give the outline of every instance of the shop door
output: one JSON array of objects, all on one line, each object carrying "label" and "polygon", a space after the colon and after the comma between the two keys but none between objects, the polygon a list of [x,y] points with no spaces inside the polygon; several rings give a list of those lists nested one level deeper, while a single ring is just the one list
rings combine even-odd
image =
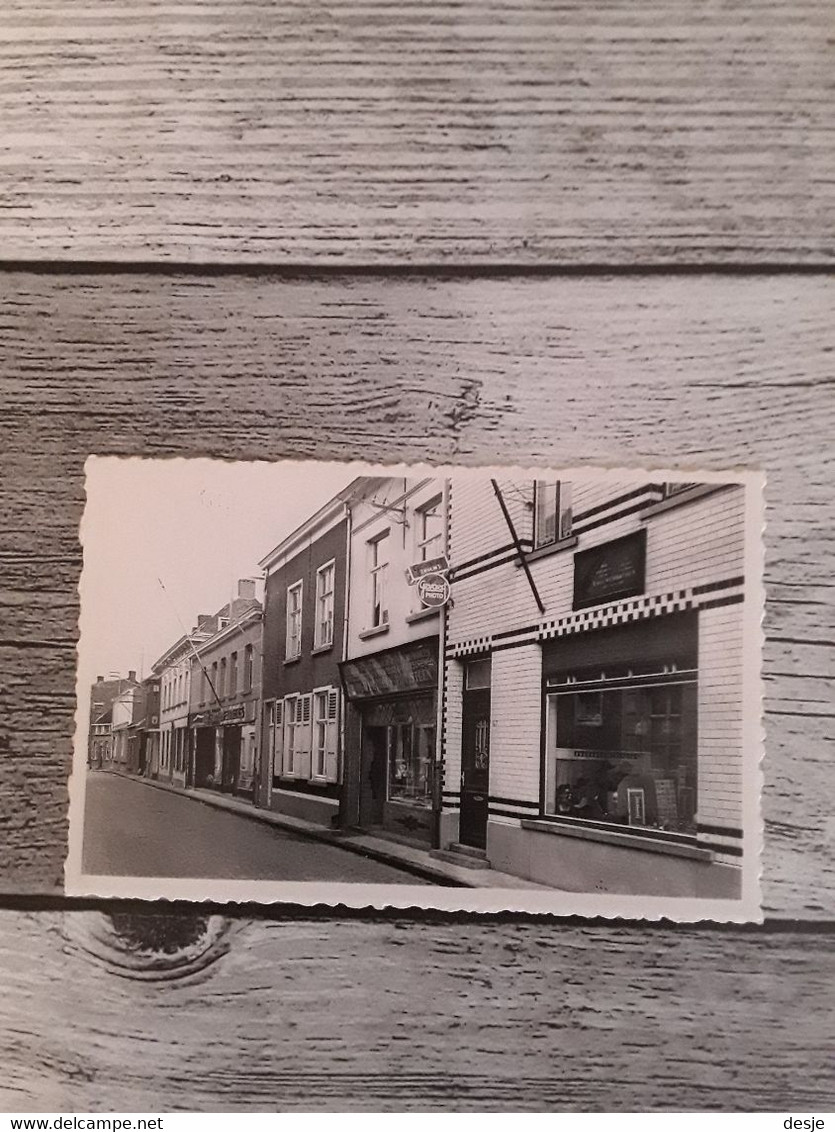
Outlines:
[{"label": "shop door", "polygon": [[384,805],[386,798],[388,728],[380,726],[365,726],[362,735],[362,776],[360,800],[360,825],[364,827],[382,824],[384,816]]},{"label": "shop door", "polygon": [[209,786],[213,780],[215,761],[215,734],[214,729],[203,727],[196,729],[196,740],[194,778],[194,785],[199,788]]},{"label": "shop door", "polygon": [[463,695],[463,716],[461,798],[459,841],[463,844],[485,850],[488,814],[489,779],[490,693],[488,689],[466,690]]},{"label": "shop door", "polygon": [[241,744],[241,729],[237,727],[224,727],[223,752],[222,789],[225,792],[235,792],[237,788],[240,766]]}]

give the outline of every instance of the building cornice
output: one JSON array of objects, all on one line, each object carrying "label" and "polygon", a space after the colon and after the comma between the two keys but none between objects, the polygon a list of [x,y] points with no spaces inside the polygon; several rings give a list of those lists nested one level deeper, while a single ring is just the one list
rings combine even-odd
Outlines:
[{"label": "building cornice", "polygon": [[284,539],[263,558],[259,562],[259,567],[268,572],[286,561],[312,539],[325,533],[345,518],[348,504],[362,491],[367,477],[357,477],[335,496]]}]

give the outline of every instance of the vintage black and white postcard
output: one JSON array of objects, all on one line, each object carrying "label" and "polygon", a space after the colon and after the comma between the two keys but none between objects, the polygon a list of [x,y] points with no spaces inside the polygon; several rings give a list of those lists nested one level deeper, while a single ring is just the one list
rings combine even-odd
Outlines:
[{"label": "vintage black and white postcard", "polygon": [[243,463],[90,457],[83,524],[77,727],[66,882],[70,894],[556,913],[681,920],[759,921],[763,480],[759,473],[395,466],[309,462]]}]

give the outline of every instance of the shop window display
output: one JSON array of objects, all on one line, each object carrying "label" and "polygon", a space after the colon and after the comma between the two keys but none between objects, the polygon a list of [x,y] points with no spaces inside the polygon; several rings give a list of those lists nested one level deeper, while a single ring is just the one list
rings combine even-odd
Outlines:
[{"label": "shop window display", "polygon": [[432,769],[435,747],[435,727],[419,726],[408,723],[398,723],[387,727],[388,767],[388,799],[394,801],[401,801],[430,806],[432,797]]},{"label": "shop window display", "polygon": [[550,680],[547,697],[546,758],[546,814],[676,832],[695,833],[697,782],[697,673],[668,664],[653,671],[640,671],[637,666],[567,673]]}]

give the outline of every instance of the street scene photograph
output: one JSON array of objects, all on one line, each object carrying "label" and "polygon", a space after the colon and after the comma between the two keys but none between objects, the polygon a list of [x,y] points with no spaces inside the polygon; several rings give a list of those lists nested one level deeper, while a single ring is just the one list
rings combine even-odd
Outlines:
[{"label": "street scene photograph", "polygon": [[716,907],[752,919],[758,912],[760,706],[761,486],[754,477],[708,474],[687,480],[648,471],[398,468],[329,463],[89,458],[84,518],[76,748],[71,791],[68,887],[79,893],[239,898],[274,900],[308,891],[310,903],[344,898],[345,887],[423,906],[560,910],[588,898],[605,914],[686,915]]}]

